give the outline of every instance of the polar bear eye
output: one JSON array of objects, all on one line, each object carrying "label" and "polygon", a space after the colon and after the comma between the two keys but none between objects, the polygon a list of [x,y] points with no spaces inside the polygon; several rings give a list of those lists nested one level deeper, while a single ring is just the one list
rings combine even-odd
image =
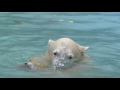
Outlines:
[{"label": "polar bear eye", "polygon": [[57,52],[54,52],[54,55],[57,55]]},{"label": "polar bear eye", "polygon": [[68,59],[72,59],[74,56],[75,55],[70,55],[69,54]]},{"label": "polar bear eye", "polygon": [[55,55],[58,55],[60,53],[58,52],[60,51],[57,50],[53,51],[54,56]]},{"label": "polar bear eye", "polygon": [[58,52],[56,51],[52,53],[55,55],[58,55]]},{"label": "polar bear eye", "polygon": [[72,59],[72,58],[71,54],[68,58],[68,59]]}]

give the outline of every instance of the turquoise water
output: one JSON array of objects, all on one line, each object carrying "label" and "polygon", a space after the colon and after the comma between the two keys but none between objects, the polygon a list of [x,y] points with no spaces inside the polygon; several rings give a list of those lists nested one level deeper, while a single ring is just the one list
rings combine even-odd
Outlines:
[{"label": "turquoise water", "polygon": [[[45,78],[49,77],[50,78],[66,78],[66,77],[70,78],[74,78],[78,77],[83,78],[104,78],[108,77],[113,78],[111,77],[116,78],[120,77],[120,53],[119,55],[120,47],[120,13],[118,12],[4,12],[0,12],[0,78],[36,78],[40,77],[41,78]],[[22,69],[17,66],[22,63],[27,62],[30,57],[39,55],[47,51],[48,47],[48,40],[51,39],[55,40],[63,37],[67,37],[72,39],[81,45],[88,46],[90,47],[88,51],[86,52],[90,57],[90,59],[86,62],[82,62],[78,64],[73,68],[67,70],[52,72],[54,71],[40,71],[38,72],[27,70]]]}]

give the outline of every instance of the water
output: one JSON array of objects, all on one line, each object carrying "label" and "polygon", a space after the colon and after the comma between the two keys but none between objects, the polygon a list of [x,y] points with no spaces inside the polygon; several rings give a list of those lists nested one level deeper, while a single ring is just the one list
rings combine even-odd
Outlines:
[{"label": "water", "polygon": [[[5,12],[1,12],[0,15],[0,78],[47,78],[45,77],[54,78],[67,78],[65,77],[72,78],[77,78],[75,77],[84,78],[119,78],[120,76],[120,55],[119,57],[120,45],[120,13],[118,12]],[[63,37],[67,37],[72,39],[81,45],[88,46],[90,47],[88,51],[86,53],[90,56],[90,60],[86,62],[82,62],[78,64],[73,68],[67,70],[52,72],[54,71],[46,71],[48,70],[38,72],[26,70],[19,68],[18,65],[24,62],[27,62],[30,57],[39,55],[47,51],[48,47],[48,40],[51,39],[55,40],[60,38]]]}]

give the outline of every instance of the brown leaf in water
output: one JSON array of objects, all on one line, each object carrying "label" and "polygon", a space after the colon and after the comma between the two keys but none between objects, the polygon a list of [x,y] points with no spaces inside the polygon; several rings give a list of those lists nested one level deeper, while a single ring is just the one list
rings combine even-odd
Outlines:
[{"label": "brown leaf in water", "polygon": [[13,21],[16,22],[16,23],[21,25],[22,23],[19,21]]}]

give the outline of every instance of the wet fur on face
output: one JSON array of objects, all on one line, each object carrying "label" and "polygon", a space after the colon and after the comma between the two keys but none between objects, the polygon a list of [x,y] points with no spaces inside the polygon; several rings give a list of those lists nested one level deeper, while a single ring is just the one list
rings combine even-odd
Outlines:
[{"label": "wet fur on face", "polygon": [[62,42],[62,46],[57,48],[53,51],[53,61],[52,59],[53,63],[53,66],[56,67],[64,67],[65,66],[64,63],[67,63],[70,59],[74,58],[74,56],[70,49],[63,43]]}]

